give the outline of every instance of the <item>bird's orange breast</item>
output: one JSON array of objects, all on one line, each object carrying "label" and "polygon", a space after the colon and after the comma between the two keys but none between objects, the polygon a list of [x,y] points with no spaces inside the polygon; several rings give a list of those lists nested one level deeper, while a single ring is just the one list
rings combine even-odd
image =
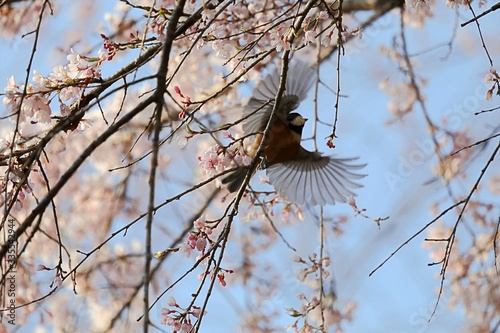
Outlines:
[{"label": "bird's orange breast", "polygon": [[269,165],[285,162],[293,158],[298,152],[300,145],[300,135],[292,131],[281,119],[277,119],[272,128],[264,149],[264,154]]},{"label": "bird's orange breast", "polygon": [[282,163],[290,160],[296,155],[300,147],[300,143],[294,142],[289,142],[286,144],[280,144],[280,146],[272,145],[266,145],[264,152],[268,165],[273,165],[278,163]]},{"label": "bird's orange breast", "polygon": [[[295,157],[299,150],[300,146],[300,135],[291,130],[282,120],[278,118],[273,125],[270,132],[264,147],[264,155],[268,165],[271,165],[288,161],[294,157]],[[263,134],[259,134],[253,144],[250,155],[253,157],[259,146],[263,138]]]}]

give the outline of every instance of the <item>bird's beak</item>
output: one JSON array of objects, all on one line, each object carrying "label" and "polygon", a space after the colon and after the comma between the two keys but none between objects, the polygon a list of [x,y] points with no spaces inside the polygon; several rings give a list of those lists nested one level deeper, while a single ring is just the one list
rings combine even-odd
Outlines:
[{"label": "bird's beak", "polygon": [[309,120],[306,118],[304,118],[304,122],[307,122]]}]

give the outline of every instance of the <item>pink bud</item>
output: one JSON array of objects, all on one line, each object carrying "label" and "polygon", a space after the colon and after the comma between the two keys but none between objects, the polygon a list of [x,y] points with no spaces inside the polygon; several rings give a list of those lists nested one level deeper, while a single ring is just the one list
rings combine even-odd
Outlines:
[{"label": "pink bud", "polygon": [[[192,315],[197,318],[199,318],[201,312],[201,308],[196,306],[193,306],[193,308]],[[206,311],[205,312],[206,314]]]},{"label": "pink bud", "polygon": [[203,251],[205,249],[207,242],[205,238],[198,238],[198,240],[196,242],[196,249],[199,251]]},{"label": "pink bud", "polygon": [[170,296],[167,301],[167,304],[172,307],[176,307],[177,305],[176,301],[174,297]]},{"label": "pink bud", "polygon": [[176,331],[180,330],[182,325],[180,321],[175,321],[172,326],[172,328],[175,332]]},{"label": "pink bud", "polygon": [[327,142],[327,146],[332,149],[336,147],[335,146],[333,143],[333,139],[330,138]]}]

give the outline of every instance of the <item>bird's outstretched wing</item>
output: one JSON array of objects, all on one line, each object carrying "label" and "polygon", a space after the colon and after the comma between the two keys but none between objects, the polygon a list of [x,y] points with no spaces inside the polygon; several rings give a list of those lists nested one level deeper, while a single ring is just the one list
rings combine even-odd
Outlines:
[{"label": "bird's outstretched wing", "polygon": [[300,204],[306,203],[323,206],[328,204],[332,205],[338,202],[346,202],[348,198],[356,195],[352,190],[363,186],[354,181],[367,176],[356,172],[366,166],[366,164],[359,164],[356,158],[342,158],[323,156],[318,153],[308,151],[301,147],[301,151],[296,158],[286,162],[273,165],[267,169],[267,176],[279,195],[288,201]]},{"label": "bird's outstretched wing", "polygon": [[[253,95],[244,109],[243,115],[246,119],[243,122],[243,130],[245,135],[263,131],[270,117],[274,104],[274,100],[279,88],[281,68],[277,67],[261,81],[257,85],[253,91]],[[284,94],[280,103],[280,108],[277,112],[285,118],[287,114],[298,107],[300,102],[304,100],[315,79],[316,75],[315,70],[305,63],[299,60],[292,61],[287,74],[285,90]]]}]

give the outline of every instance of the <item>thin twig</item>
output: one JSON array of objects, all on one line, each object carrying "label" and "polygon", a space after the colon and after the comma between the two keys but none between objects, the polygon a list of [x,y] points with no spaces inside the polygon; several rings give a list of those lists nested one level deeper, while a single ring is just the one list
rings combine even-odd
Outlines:
[{"label": "thin twig", "polygon": [[[476,19],[477,20],[473,20],[476,24],[481,42],[482,44],[482,46],[486,54],[489,61],[491,67],[493,67],[493,61],[486,46],[482,33],[482,31],[478,20]],[[468,1],[467,0],[467,4],[469,8],[469,9],[475,17],[476,16],[472,7],[471,3]],[[494,9],[498,9],[498,5],[499,7],[500,5],[500,3],[498,3],[492,7],[494,7],[496,6],[497,8]]]},{"label": "thin twig", "polygon": [[494,260],[495,272],[496,270],[497,275],[499,274],[497,262],[497,240],[500,224],[500,215],[499,217],[496,226],[493,242]]},{"label": "thin twig", "polygon": [[473,12],[474,17],[471,19],[461,24],[461,27],[464,27],[470,23],[477,21],[480,18],[496,10],[500,9],[500,2],[491,7],[491,8],[476,16],[475,15]]},{"label": "thin twig", "polygon": [[434,315],[437,310],[438,305],[441,298],[444,286],[444,282],[447,268],[450,260],[451,254],[456,236],[456,231],[459,224],[462,219],[465,210],[472,196],[478,187],[480,183],[488,168],[493,161],[500,148],[500,140],[499,142],[483,169],[482,169],[478,178],[474,184],[472,188],[467,197],[463,200],[464,204],[461,210],[450,235],[450,239],[446,246],[443,263],[441,271],[441,281],[437,299],[433,310],[429,319],[430,320]]},{"label": "thin twig", "polygon": [[404,242],[395,250],[380,264],[373,270],[369,273],[369,276],[371,276],[379,269],[396,254],[400,250],[429,227],[454,208],[464,203],[466,199],[464,199],[450,206],[419,230]]},{"label": "thin twig", "polygon": [[457,154],[463,150],[472,148],[473,147],[484,143],[496,137],[500,136],[500,133],[499,133],[478,141],[474,143],[461,148],[452,153],[450,156]]}]

